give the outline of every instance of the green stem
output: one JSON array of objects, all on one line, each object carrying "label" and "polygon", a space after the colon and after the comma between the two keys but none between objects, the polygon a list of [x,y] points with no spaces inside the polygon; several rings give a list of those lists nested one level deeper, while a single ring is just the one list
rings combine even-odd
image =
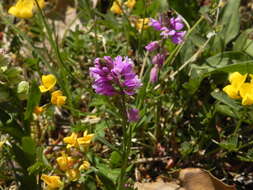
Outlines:
[{"label": "green stem", "polygon": [[117,186],[117,190],[122,190],[124,185],[126,171],[128,162],[128,158],[130,150],[130,145],[132,144],[128,141],[132,141],[131,140],[130,134],[128,137],[127,129],[128,125],[127,120],[127,113],[125,97],[124,93],[122,92],[121,98],[120,102],[121,106],[119,109],[121,113],[123,121],[122,124],[123,130],[123,134],[122,151],[122,165],[120,174]]}]

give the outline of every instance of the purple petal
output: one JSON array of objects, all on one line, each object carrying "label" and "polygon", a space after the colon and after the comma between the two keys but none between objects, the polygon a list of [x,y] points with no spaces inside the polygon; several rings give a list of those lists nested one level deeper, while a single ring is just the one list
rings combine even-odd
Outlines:
[{"label": "purple petal", "polygon": [[147,45],[145,47],[146,50],[150,52],[156,50],[158,47],[159,49],[159,42],[158,41],[154,41],[152,42],[151,42]]}]

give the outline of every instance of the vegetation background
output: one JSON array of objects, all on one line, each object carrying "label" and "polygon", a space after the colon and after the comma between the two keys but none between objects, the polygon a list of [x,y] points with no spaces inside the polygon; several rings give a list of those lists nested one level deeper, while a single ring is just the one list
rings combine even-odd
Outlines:
[{"label": "vegetation background", "polygon": [[[228,84],[228,74],[234,72],[245,74],[253,74],[253,45],[252,16],[253,2],[249,0],[138,0],[132,9],[125,9],[125,13],[120,15],[109,11],[114,1],[100,0],[96,1],[82,0],[47,0],[45,8],[36,10],[32,18],[26,19],[19,19],[8,14],[8,9],[16,2],[11,0],[0,1],[0,139],[2,143],[0,150],[0,186],[4,189],[41,189],[45,186],[40,176],[44,174],[61,176],[65,189],[115,189],[122,174],[122,165],[125,159],[121,154],[123,140],[121,106],[118,101],[119,96],[109,97],[97,94],[92,88],[92,79],[88,71],[96,57],[126,55],[134,61],[135,71],[143,83],[136,94],[127,98],[127,106],[139,109],[140,118],[137,122],[128,124],[131,130],[129,141],[129,155],[125,158],[128,163],[124,177],[125,189],[132,189],[136,181],[155,181],[158,177],[168,182],[176,178],[177,173],[181,168],[198,167],[208,170],[228,184],[236,184],[238,190],[253,189],[253,105],[243,106],[239,100],[232,99],[221,90]],[[160,34],[151,27],[137,29],[136,22],[141,18],[158,18],[160,14],[183,17],[186,33],[183,44],[174,44],[169,39],[164,41],[163,47],[168,53],[160,72],[158,81],[152,84],[149,80],[153,54],[146,51],[145,47],[149,42],[161,39]],[[68,151],[63,140],[73,132],[80,134],[87,130],[95,135],[87,151],[72,150],[68,153],[77,160],[74,168],[83,160],[90,162],[90,168],[84,172],[80,172],[78,179],[72,180],[58,167],[56,159],[60,156],[62,151]],[[60,107],[50,104],[50,93],[40,93],[41,76],[52,73],[57,79],[56,89],[60,89],[67,98],[65,104]],[[44,105],[46,109],[40,114],[34,114],[34,108]]]}]

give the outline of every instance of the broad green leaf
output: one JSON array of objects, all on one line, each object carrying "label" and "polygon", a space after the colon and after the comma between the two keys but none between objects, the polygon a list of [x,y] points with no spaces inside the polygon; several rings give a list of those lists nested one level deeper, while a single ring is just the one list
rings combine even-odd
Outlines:
[{"label": "broad green leaf", "polygon": [[36,154],[36,145],[34,141],[31,137],[23,137],[22,140],[22,150],[27,154],[32,157]]},{"label": "broad green leaf", "polygon": [[228,97],[224,92],[220,91],[215,91],[211,93],[212,97],[227,105],[234,110],[239,111],[242,107],[236,103],[236,101]]},{"label": "broad green leaf", "polygon": [[188,83],[184,84],[184,87],[188,89],[190,94],[194,94],[198,88],[201,82],[204,78],[216,73],[221,72],[229,73],[234,72],[239,72],[243,74],[248,73],[253,73],[253,62],[251,61],[243,61],[245,62],[240,62],[228,65],[223,66],[211,67],[210,67],[207,65],[202,66],[198,67],[199,68],[195,70],[195,73]]},{"label": "broad green leaf", "polygon": [[115,185],[120,174],[120,169],[113,169],[109,168],[107,164],[98,164],[97,166],[98,170],[98,174],[100,179],[106,187],[106,189],[116,189],[115,186]]},{"label": "broad green leaf", "polygon": [[246,30],[239,36],[235,42],[234,46],[233,47],[234,51],[242,51],[246,53],[251,56],[253,56],[253,41],[251,35],[252,37],[253,29],[249,29],[247,30]]},{"label": "broad green leaf", "polygon": [[221,19],[221,23],[219,23],[223,26],[222,35],[223,35],[225,44],[226,44],[236,37],[239,32],[240,26],[240,16],[239,14],[240,0],[230,0],[228,1]]},{"label": "broad green leaf", "polygon": [[220,113],[221,114],[235,118],[238,118],[237,114],[234,113],[236,112],[233,112],[229,106],[220,104],[219,103],[215,105],[216,112]]},{"label": "broad green leaf", "polygon": [[117,152],[115,151],[111,153],[110,159],[110,163],[113,168],[118,167],[121,165],[122,160],[121,155]]}]

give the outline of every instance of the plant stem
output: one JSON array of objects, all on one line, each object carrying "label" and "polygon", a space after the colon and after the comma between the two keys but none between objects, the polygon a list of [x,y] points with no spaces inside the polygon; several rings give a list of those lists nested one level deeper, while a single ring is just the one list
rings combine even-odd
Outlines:
[{"label": "plant stem", "polygon": [[123,91],[122,93],[120,103],[121,105],[119,109],[120,110],[123,121],[122,124],[123,130],[123,134],[122,151],[122,165],[120,175],[118,180],[117,189],[118,190],[124,189],[123,188],[125,175],[127,167],[128,162],[128,158],[130,149],[130,144],[132,144],[128,141],[131,141],[131,136],[129,135],[128,137],[127,129],[128,125],[127,120],[127,114],[125,96]]}]

